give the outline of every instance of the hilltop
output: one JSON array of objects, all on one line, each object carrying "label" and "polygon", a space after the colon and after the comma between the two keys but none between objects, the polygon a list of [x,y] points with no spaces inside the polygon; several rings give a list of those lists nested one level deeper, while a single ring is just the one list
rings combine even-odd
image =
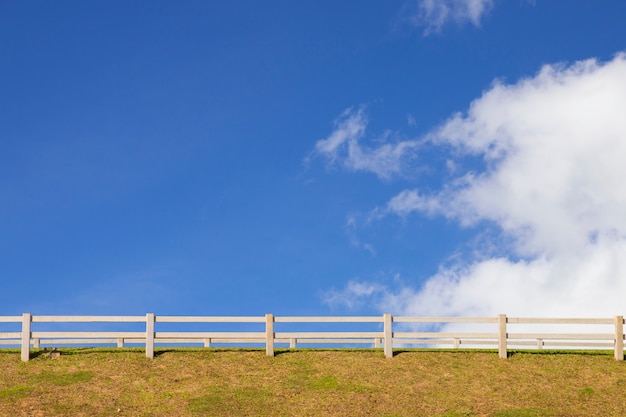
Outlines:
[{"label": "hilltop", "polygon": [[626,412],[623,396],[626,385],[626,363],[614,361],[610,353],[515,353],[507,360],[498,359],[497,353],[481,351],[400,351],[391,359],[385,359],[379,350],[278,350],[275,358],[267,357],[262,349],[157,349],[155,360],[146,359],[139,349],[62,349],[61,357],[54,360],[39,352],[27,363],[21,363],[18,351],[0,350],[0,416],[160,416],[182,417],[209,416],[433,416],[439,417],[624,416]]}]

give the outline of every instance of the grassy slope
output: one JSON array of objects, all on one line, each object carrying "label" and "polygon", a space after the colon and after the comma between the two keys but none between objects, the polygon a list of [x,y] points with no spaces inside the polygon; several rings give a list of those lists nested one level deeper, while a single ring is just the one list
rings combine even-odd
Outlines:
[{"label": "grassy slope", "polygon": [[299,350],[279,353],[275,358],[266,357],[263,350],[158,350],[155,360],[146,359],[141,351],[127,350],[67,349],[58,360],[37,356],[28,363],[21,363],[18,352],[0,351],[0,416],[330,416],[488,416],[501,417],[524,416],[626,416],[626,363],[614,361],[609,354],[540,354],[518,353],[506,360],[499,360],[496,353],[471,351],[444,352],[410,351],[399,353],[392,359],[385,359],[381,351],[366,350],[334,351]]}]

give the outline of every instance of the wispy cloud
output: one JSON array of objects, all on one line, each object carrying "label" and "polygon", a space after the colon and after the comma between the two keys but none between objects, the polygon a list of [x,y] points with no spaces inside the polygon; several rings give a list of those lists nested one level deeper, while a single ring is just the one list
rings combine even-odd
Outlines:
[{"label": "wispy cloud", "polygon": [[366,132],[368,121],[364,107],[360,106],[356,108],[347,108],[334,123],[335,128],[329,136],[317,142],[313,154],[324,157],[331,164],[340,164],[350,171],[365,171],[375,173],[380,179],[389,180],[394,176],[401,174],[407,162],[415,156],[418,142],[410,140],[391,141],[393,133],[387,132],[375,138],[373,146],[366,146],[362,145]]},{"label": "wispy cloud", "polygon": [[[376,297],[378,304],[401,314],[456,315],[510,314],[563,316],[584,315],[590,316],[623,314],[626,307],[623,296],[626,292],[626,207],[626,117],[626,55],[620,54],[604,64],[592,59],[568,65],[547,65],[536,75],[513,84],[496,83],[470,105],[466,114],[457,114],[428,135],[428,141],[445,149],[452,148],[455,159],[480,156],[485,162],[485,169],[477,172],[465,171],[434,193],[424,193],[417,189],[405,190],[393,197],[378,213],[408,216],[413,213],[444,216],[466,226],[489,223],[511,244],[505,255],[480,250],[473,258],[442,268],[421,287],[390,288],[369,286],[377,289],[359,297]],[[357,286],[353,281],[342,293],[346,300]]]},{"label": "wispy cloud", "polygon": [[363,137],[367,124],[367,119],[364,113],[364,107],[357,108],[347,108],[335,121],[335,130],[326,138],[318,141],[315,146],[317,152],[325,156],[332,162],[336,161],[341,155],[344,145],[357,142]]},{"label": "wispy cloud", "polygon": [[460,24],[470,23],[479,28],[481,20],[493,7],[494,0],[413,0],[406,3],[404,8],[405,18],[414,26],[423,27],[425,35],[438,32],[448,23],[453,22]]},{"label": "wispy cloud", "polygon": [[362,249],[368,252],[372,257],[376,257],[376,250],[373,244],[367,242],[363,242],[358,236],[356,231],[358,227],[356,215],[349,215],[346,224],[346,231],[350,241],[351,245],[357,248]]},{"label": "wispy cloud", "polygon": [[404,217],[405,216],[415,211],[421,211],[430,214],[436,213],[440,211],[440,203],[437,199],[426,196],[427,197],[421,196],[417,190],[404,190],[391,199],[387,204],[385,212],[390,212]]},{"label": "wispy cloud", "polygon": [[345,288],[340,290],[332,289],[323,294],[323,302],[331,307],[341,306],[352,310],[358,308],[362,305],[367,302],[369,303],[373,297],[378,297],[382,293],[386,293],[386,289],[383,285],[375,283],[361,282],[351,280],[347,284]]}]

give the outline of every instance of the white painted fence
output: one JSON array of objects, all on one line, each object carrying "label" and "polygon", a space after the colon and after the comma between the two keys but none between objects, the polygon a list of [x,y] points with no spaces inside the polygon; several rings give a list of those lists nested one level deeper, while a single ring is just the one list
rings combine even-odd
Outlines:
[{"label": "white painted fence", "polygon": [[[0,346],[21,346],[21,360],[27,362],[30,358],[30,349],[46,346],[75,345],[87,346],[112,344],[121,347],[131,344],[145,345],[146,356],[153,359],[155,345],[177,344],[182,345],[201,344],[205,347],[228,344],[246,345],[265,344],[267,356],[274,356],[274,349],[277,344],[293,348],[304,345],[341,345],[364,344],[383,349],[386,358],[392,358],[394,346],[473,347],[497,347],[500,358],[507,358],[507,348],[570,348],[604,350],[613,350],[616,360],[624,360],[624,317],[604,318],[510,318],[505,316],[476,318],[454,317],[414,317],[385,315],[373,316],[275,317],[272,313],[261,316],[155,316],[152,312],[142,316],[48,316],[25,313],[21,316],[0,316],[0,323],[11,323],[15,326],[22,326],[20,331],[0,332]],[[52,323],[108,323],[109,327],[122,323],[132,323],[141,327],[141,331],[64,331],[44,329]],[[157,327],[169,326],[164,323],[173,323],[181,327],[188,323],[258,327],[257,331],[159,331]],[[311,331],[310,326],[331,326],[373,327],[368,331]],[[471,330],[481,326],[486,327],[487,331],[456,331],[464,326]],[[560,329],[568,326],[583,331],[562,333]],[[455,326],[455,331],[439,331],[441,325]],[[546,326],[559,326],[559,332],[545,330]],[[288,327],[295,326],[302,330],[286,331]],[[609,329],[605,332],[597,332],[598,328]],[[538,329],[531,332],[527,329]],[[516,327],[522,331],[514,331]]]}]

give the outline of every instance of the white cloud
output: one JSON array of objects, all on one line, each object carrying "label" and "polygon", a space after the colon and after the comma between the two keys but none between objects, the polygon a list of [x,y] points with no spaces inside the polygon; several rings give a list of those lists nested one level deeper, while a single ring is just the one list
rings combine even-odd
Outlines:
[{"label": "white cloud", "polygon": [[361,143],[365,135],[368,121],[363,107],[346,109],[334,123],[335,128],[329,136],[318,141],[315,146],[314,154],[325,157],[332,164],[340,163],[346,168],[353,171],[365,171],[375,173],[379,178],[387,180],[401,173],[407,161],[414,156],[418,143],[414,141],[398,141],[390,144],[389,139],[392,134],[387,132],[377,139],[377,146],[372,147],[364,146]]},{"label": "white cloud", "polygon": [[351,245],[357,248],[367,251],[372,257],[376,257],[376,250],[374,246],[370,243],[366,242],[362,242],[357,235],[355,231],[357,227],[357,217],[354,215],[349,215],[346,222],[346,231],[350,241]]},{"label": "white cloud", "polygon": [[345,144],[352,142],[358,142],[362,137],[365,131],[367,124],[367,120],[364,114],[364,109],[361,106],[357,109],[351,108],[346,109],[335,122],[335,130],[326,138],[317,142],[315,148],[317,152],[327,157],[334,162],[340,155],[341,151]]},{"label": "white cloud", "polygon": [[[428,135],[429,141],[451,151],[458,160],[468,155],[485,159],[485,169],[480,172],[464,172],[432,195],[416,190],[406,190],[393,197],[381,211],[406,216],[413,212],[444,216],[467,226],[489,223],[501,231],[501,237],[512,243],[506,256],[494,256],[487,250],[478,253],[475,258],[451,267],[443,267],[420,288],[403,287],[394,289],[382,287],[360,297],[374,298],[381,308],[396,314],[425,315],[494,315],[499,313],[530,316],[608,316],[626,313],[626,119],[626,55],[620,54],[606,64],[587,59],[569,66],[546,66],[535,76],[509,85],[497,83],[471,104],[466,114],[458,114]],[[342,297],[350,298],[350,287],[346,287]]]},{"label": "white cloud", "polygon": [[425,35],[440,31],[444,25],[451,21],[461,24],[468,22],[478,27],[483,16],[487,14],[493,7],[493,0],[419,0],[407,4],[410,11],[409,21],[416,26],[423,26]]},{"label": "white cloud", "polygon": [[385,287],[379,284],[354,281],[349,281],[344,290],[331,290],[325,293],[322,300],[331,307],[338,306],[344,306],[350,309],[354,309],[362,305],[366,300],[375,295],[385,291]]},{"label": "white cloud", "polygon": [[422,211],[431,214],[437,213],[441,208],[438,199],[421,196],[417,190],[404,190],[390,200],[387,204],[386,211],[394,213],[401,216],[405,216],[414,211]]},{"label": "white cloud", "polygon": [[604,66],[593,60],[579,62],[569,67],[545,66],[536,77],[523,80],[513,85],[496,84],[480,98],[472,103],[466,115],[458,114],[430,135],[434,143],[453,146],[458,152],[482,155],[487,164],[487,171],[479,173],[467,172],[435,195],[423,196],[414,191],[401,193],[389,202],[388,209],[404,215],[411,209],[430,212],[436,211],[469,225],[480,220],[489,220],[516,238],[518,251],[522,256],[551,255],[584,249],[599,235],[618,237],[626,236],[626,188],[623,183],[626,176],[626,94],[626,57],[620,55]]},{"label": "white cloud", "polygon": [[578,257],[561,256],[550,259],[543,257],[513,262],[506,258],[495,258],[476,262],[468,266],[443,269],[419,289],[404,288],[393,292],[387,289],[379,301],[382,309],[410,315],[493,316],[501,312],[513,316],[535,316],[556,317],[567,316],[584,317],[611,316],[624,313],[625,305],[623,298],[626,288],[624,277],[626,272],[626,262],[620,260],[626,253],[626,241],[608,242],[589,247],[586,253]]}]

